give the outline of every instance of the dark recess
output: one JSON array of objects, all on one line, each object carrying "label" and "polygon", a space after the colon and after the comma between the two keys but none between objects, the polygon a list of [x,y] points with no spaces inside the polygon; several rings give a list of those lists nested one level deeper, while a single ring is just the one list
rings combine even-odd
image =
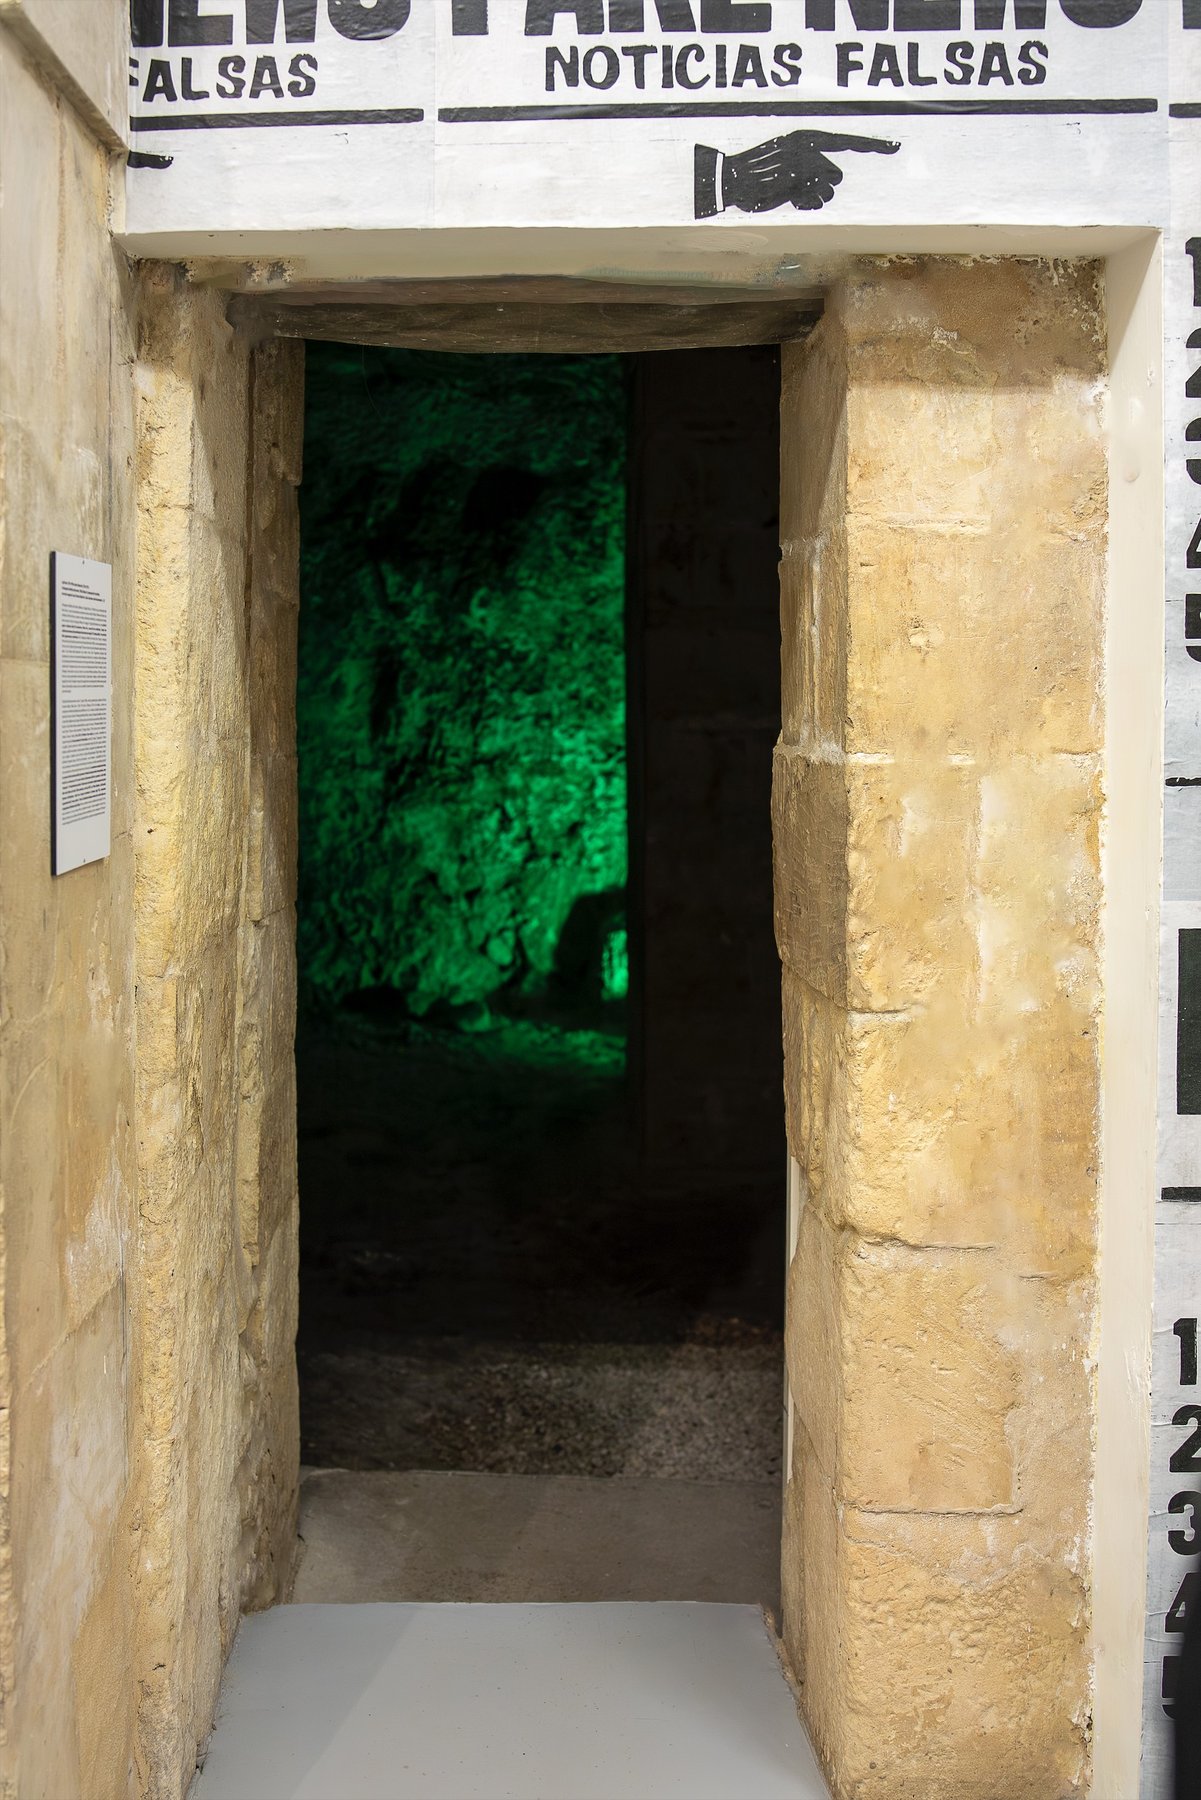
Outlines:
[{"label": "dark recess", "polygon": [[[510,1467],[615,1472],[623,1465],[549,1394],[539,1417],[522,1416],[479,1368],[569,1345],[576,1360],[704,1346],[778,1370],[783,1278],[783,1141],[777,968],[771,930],[770,754],[778,726],[778,354],[774,348],[602,358],[460,357],[310,344],[302,519],[300,1020],[301,1362],[304,1459],[353,1466]],[[629,736],[629,888],[626,883],[626,731]],[[630,994],[622,999],[628,914]]]}]

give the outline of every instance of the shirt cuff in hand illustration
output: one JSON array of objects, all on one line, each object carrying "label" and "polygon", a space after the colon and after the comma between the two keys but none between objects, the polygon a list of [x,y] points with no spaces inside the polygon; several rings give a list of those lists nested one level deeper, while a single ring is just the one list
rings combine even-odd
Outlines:
[{"label": "shirt cuff in hand illustration", "polygon": [[793,131],[733,155],[703,144],[695,146],[695,216],[701,220],[731,209],[749,213],[767,212],[789,203],[797,210],[820,210],[833,198],[844,172],[830,157],[850,151],[894,155],[901,146],[895,141],[818,131]]}]

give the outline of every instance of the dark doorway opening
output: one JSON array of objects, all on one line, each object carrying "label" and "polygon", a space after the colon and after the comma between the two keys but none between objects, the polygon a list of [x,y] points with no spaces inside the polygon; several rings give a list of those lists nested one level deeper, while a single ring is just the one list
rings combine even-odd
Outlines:
[{"label": "dark doorway opening", "polygon": [[302,1281],[299,1355],[303,1460],[318,1467],[710,1484],[746,1489],[767,1567],[775,1563],[781,1446],[784,1169],[778,982],[771,921],[770,752],[778,730],[778,353],[772,348],[588,357],[456,356],[317,344],[308,353],[298,712],[301,830],[298,1057]]}]

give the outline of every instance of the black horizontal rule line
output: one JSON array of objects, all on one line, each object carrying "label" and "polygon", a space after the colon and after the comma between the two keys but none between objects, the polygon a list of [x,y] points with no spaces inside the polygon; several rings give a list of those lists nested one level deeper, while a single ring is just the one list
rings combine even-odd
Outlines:
[{"label": "black horizontal rule line", "polygon": [[1184,119],[1201,119],[1201,102],[1170,103],[1168,110],[1170,117]]},{"label": "black horizontal rule line", "polygon": [[422,122],[426,114],[421,108],[373,110],[341,110],[204,114],[140,115],[130,119],[130,129],[134,132],[152,132],[209,129],[226,129],[346,125],[409,124]]},{"label": "black horizontal rule line", "polygon": [[946,117],[1031,115],[1146,114],[1158,112],[1159,100],[1152,98],[1125,99],[904,101],[900,100],[831,101],[720,101],[595,103],[439,108],[438,120],[447,123],[469,123],[574,120],[708,117],[942,116]]},{"label": "black horizontal rule line", "polygon": [[1201,1202],[1201,1187],[1164,1187],[1161,1191],[1161,1199],[1168,1201]]},{"label": "black horizontal rule line", "polygon": [[1201,776],[1174,776],[1166,778],[1165,783],[1166,787],[1175,789],[1184,788],[1201,787]]}]

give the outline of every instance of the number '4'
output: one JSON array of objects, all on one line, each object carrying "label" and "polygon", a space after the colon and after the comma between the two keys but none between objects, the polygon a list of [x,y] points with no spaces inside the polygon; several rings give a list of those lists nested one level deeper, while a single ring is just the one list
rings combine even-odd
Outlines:
[{"label": "number '4'", "polygon": [[1165,1633],[1183,1633],[1186,1628],[1189,1613],[1195,1602],[1199,1577],[1196,1571],[1191,1571],[1184,1576],[1179,1589],[1165,1617]]}]

